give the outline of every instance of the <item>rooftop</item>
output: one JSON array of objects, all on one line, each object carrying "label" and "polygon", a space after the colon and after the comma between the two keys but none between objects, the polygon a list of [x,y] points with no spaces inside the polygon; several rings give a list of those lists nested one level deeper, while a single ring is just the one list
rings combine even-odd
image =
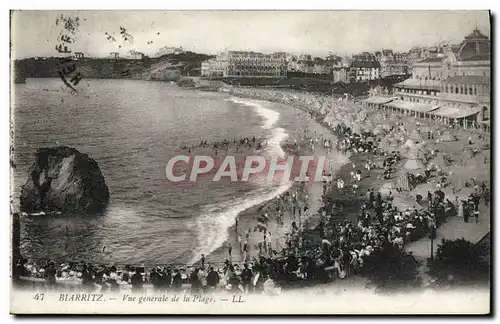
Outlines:
[{"label": "rooftop", "polygon": [[477,28],[472,33],[465,37],[464,41],[460,45],[457,55],[459,60],[473,60],[474,57],[482,57],[491,56],[491,46],[490,41],[487,36],[483,35]]},{"label": "rooftop", "polygon": [[444,59],[441,57],[430,57],[432,58],[427,58],[419,61],[415,63],[433,63],[440,62]]},{"label": "rooftop", "polygon": [[352,62],[351,67],[354,68],[379,68],[381,67],[379,62],[376,59],[372,58],[363,59],[359,57],[356,57]]},{"label": "rooftop", "polygon": [[437,80],[414,79],[413,79],[407,79],[402,82],[393,85],[395,86],[393,87],[400,88],[422,89],[430,89],[439,90],[441,85],[441,81]]},{"label": "rooftop", "polygon": [[484,76],[479,76],[472,75],[468,76],[453,76],[446,79],[442,82],[448,83],[463,84],[490,84],[490,77]]},{"label": "rooftop", "polygon": [[462,61],[490,61],[491,59],[491,55],[489,54],[479,54],[481,55],[476,55],[472,56],[462,59]]}]

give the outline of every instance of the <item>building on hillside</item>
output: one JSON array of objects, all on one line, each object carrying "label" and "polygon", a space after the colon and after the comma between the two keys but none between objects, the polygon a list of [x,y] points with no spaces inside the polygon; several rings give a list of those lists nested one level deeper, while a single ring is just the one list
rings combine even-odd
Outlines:
[{"label": "building on hillside", "polygon": [[291,72],[295,72],[299,71],[298,57],[294,55],[287,55],[287,71]]},{"label": "building on hillside", "polygon": [[411,73],[413,69],[413,65],[414,63],[419,61],[423,58],[421,57],[422,51],[423,50],[419,47],[414,47],[410,49],[407,56],[408,72]]},{"label": "building on hillside", "polygon": [[466,76],[470,75],[483,76],[490,76],[491,64],[491,49],[490,40],[478,30],[476,29],[463,40],[459,47],[453,46],[443,48],[443,56],[437,56],[433,58],[429,58],[413,63],[413,69],[412,78],[419,79],[444,80],[451,76]]},{"label": "building on hillside", "polygon": [[173,47],[165,46],[161,48],[160,48],[155,55],[155,57],[160,57],[166,55],[172,55],[172,54],[176,55],[181,54],[185,52],[182,47]]},{"label": "building on hillside", "polygon": [[302,61],[313,61],[312,56],[309,54],[302,54],[299,56],[299,60]]},{"label": "building on hillside", "polygon": [[316,74],[330,74],[331,72],[331,64],[330,66],[328,61],[316,59],[317,60],[313,61],[314,64],[313,69],[313,73]]},{"label": "building on hillside", "polygon": [[413,77],[394,85],[393,97],[386,97],[374,96],[364,101],[365,105],[376,108],[388,109],[394,112],[399,112],[419,118],[430,118],[438,122],[455,125],[459,125],[465,128],[471,128],[490,130],[491,108],[491,80],[490,76],[491,62],[491,47],[489,39],[476,29],[466,37],[457,50],[445,50],[446,56],[441,58],[436,56],[424,59],[414,64]]},{"label": "building on hillside", "polygon": [[214,78],[219,78],[224,76],[225,67],[225,61],[223,60],[217,60],[217,58],[213,58],[201,63],[201,76],[205,77]]},{"label": "building on hillside", "polygon": [[211,73],[210,66],[210,60],[209,60],[201,63],[201,76],[204,77],[209,77]]},{"label": "building on hillside", "polygon": [[314,62],[311,60],[299,60],[298,63],[298,70],[299,72],[311,74],[314,73]]},{"label": "building on hillside", "polygon": [[337,67],[333,67],[332,72],[333,76],[333,81],[334,83],[339,82],[348,83],[349,81],[349,77],[348,79],[349,73],[348,69],[347,67],[339,66],[335,66]]},{"label": "building on hillside", "polygon": [[110,57],[114,59],[118,59],[119,57],[119,53],[117,52],[111,52],[110,55]]},{"label": "building on hillside", "polygon": [[131,50],[123,57],[127,59],[139,60],[143,60],[146,56],[145,54],[137,51]]},{"label": "building on hillside", "polygon": [[286,56],[286,52],[278,52],[270,54],[266,54],[254,52],[234,51],[229,51],[227,54],[227,72],[226,76],[234,77],[235,76],[258,77],[286,77],[287,67]]},{"label": "building on hillside", "polygon": [[288,65],[287,64],[285,52],[278,52],[270,54],[265,54],[256,52],[244,51],[227,51],[218,53],[215,59],[207,61],[202,67],[202,72],[205,75],[213,75],[227,77],[286,77]]},{"label": "building on hillside", "polygon": [[80,52],[75,52],[74,55],[76,59],[83,59],[84,57],[84,53]]},{"label": "building on hillside", "polygon": [[408,58],[409,54],[404,52],[398,52],[394,53],[393,57],[395,61],[408,64]]},{"label": "building on hillside", "polygon": [[328,64],[324,63],[314,63],[313,72],[315,74],[330,74],[330,73],[332,70],[330,66]]},{"label": "building on hillside", "polygon": [[166,67],[160,70],[156,71],[152,73],[151,78],[152,80],[163,81],[176,81],[180,79],[181,75],[181,73],[180,68],[172,66],[170,67]]},{"label": "building on hillside", "polygon": [[326,56],[325,61],[332,67],[337,66],[341,66],[343,63],[343,59],[342,57],[335,54],[328,54],[330,55]]},{"label": "building on hillside", "polygon": [[359,82],[363,82],[378,79],[380,76],[380,64],[374,55],[367,52],[365,52],[354,56],[349,70],[350,74],[350,81]]},{"label": "building on hillside", "polygon": [[341,62],[341,66],[348,68],[351,64],[352,62],[352,58],[351,58],[347,56],[343,57]]},{"label": "building on hillside", "polygon": [[387,49],[383,49],[382,51],[378,52],[378,60],[380,64],[380,77],[386,77],[394,75],[403,75],[408,73],[408,67],[407,56],[403,53],[395,53],[391,50]]}]

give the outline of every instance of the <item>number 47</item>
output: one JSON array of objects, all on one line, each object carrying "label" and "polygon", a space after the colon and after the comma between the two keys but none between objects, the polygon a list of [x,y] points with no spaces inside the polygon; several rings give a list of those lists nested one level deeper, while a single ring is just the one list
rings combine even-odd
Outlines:
[{"label": "number 47", "polygon": [[43,301],[44,297],[44,294],[42,293],[37,293],[36,295],[35,293],[34,299],[37,300]]}]

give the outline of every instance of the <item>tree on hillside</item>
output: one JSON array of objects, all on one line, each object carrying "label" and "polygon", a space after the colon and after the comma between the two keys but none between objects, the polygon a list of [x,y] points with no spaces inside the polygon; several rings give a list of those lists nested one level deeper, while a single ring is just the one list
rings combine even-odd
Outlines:
[{"label": "tree on hillside", "polygon": [[419,287],[421,283],[421,279],[418,275],[418,268],[419,264],[411,254],[400,250],[391,243],[387,242],[383,246],[381,250],[377,251],[363,259],[363,265],[361,274],[367,278],[371,284],[375,285],[376,289],[381,292],[388,292],[408,288],[414,288]]},{"label": "tree on hillside", "polygon": [[449,240],[443,239],[442,243],[438,246],[437,252],[434,260],[428,262],[429,275],[435,278],[437,284],[445,284],[481,282],[486,282],[489,280],[490,266],[489,256],[484,256],[488,254],[489,244],[485,249],[475,245],[471,242],[461,238],[462,239]]}]

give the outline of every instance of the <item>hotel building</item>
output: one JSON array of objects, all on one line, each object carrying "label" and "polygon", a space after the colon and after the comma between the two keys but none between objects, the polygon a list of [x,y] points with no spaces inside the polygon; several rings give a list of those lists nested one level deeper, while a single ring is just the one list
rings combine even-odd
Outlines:
[{"label": "hotel building", "polygon": [[444,51],[442,55],[431,56],[413,64],[413,77],[395,85],[392,97],[372,96],[362,102],[370,107],[399,112],[419,118],[429,118],[444,123],[457,123],[465,128],[475,127],[490,130],[490,92],[491,47],[489,38],[476,29],[464,39],[457,50]]},{"label": "hotel building", "polygon": [[223,77],[286,77],[287,70],[286,53],[284,52],[278,52],[270,54],[265,54],[256,52],[242,51],[224,51],[226,52],[219,53],[214,60],[210,60],[202,64],[202,74],[207,75],[214,73],[218,76],[222,74]]}]

